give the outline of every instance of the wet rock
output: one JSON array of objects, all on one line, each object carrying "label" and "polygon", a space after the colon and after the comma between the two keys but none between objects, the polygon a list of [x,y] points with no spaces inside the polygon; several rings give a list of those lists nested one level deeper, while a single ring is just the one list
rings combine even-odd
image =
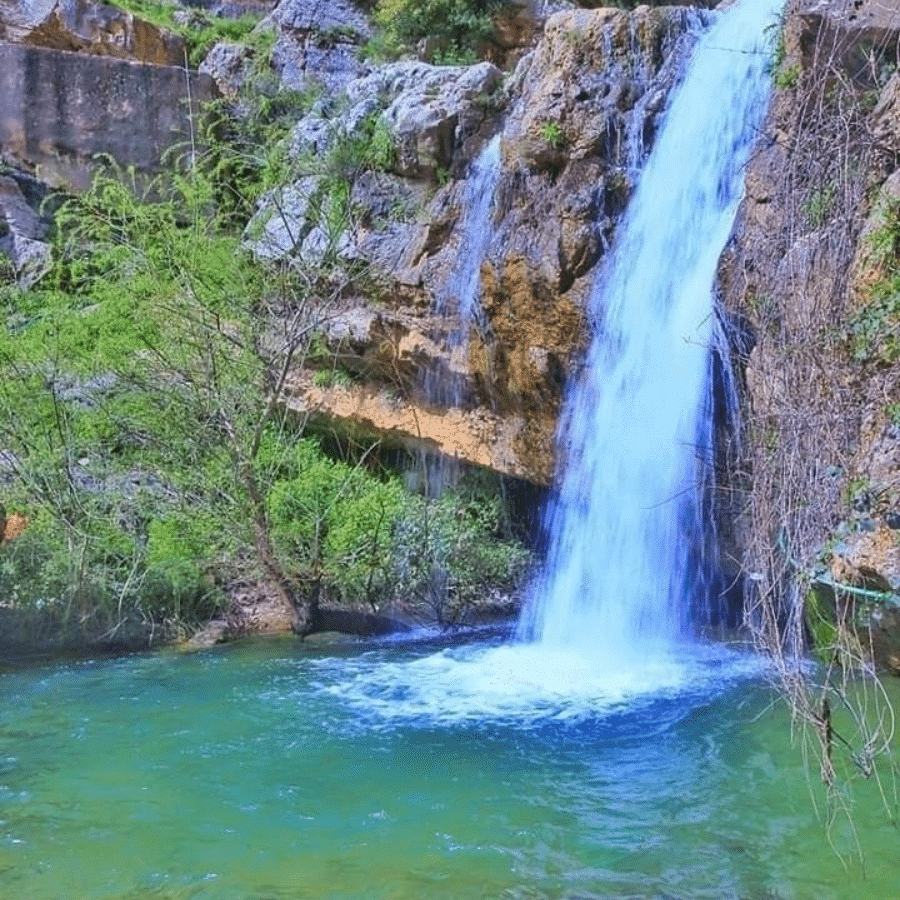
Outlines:
[{"label": "wet rock", "polygon": [[878,668],[900,677],[900,609],[893,607],[880,607],[873,610],[868,617],[868,633],[874,661]]}]

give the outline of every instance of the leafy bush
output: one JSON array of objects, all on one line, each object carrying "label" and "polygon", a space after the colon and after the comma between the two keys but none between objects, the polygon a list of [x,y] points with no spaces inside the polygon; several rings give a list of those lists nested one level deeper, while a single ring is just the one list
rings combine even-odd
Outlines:
[{"label": "leafy bush", "polygon": [[[505,535],[500,498],[471,486],[435,503],[407,495],[397,478],[374,474],[366,468],[367,453],[354,466],[328,458],[316,442],[301,438],[279,399],[289,367],[308,353],[324,317],[351,277],[325,266],[266,269],[241,250],[234,209],[223,203],[218,172],[204,168],[154,181],[142,195],[127,171],[100,176],[84,195],[62,199],[58,208],[52,270],[30,291],[3,290],[0,309],[0,448],[16,461],[17,492],[4,498],[25,508],[34,525],[11,545],[0,548],[0,592],[24,606],[54,605],[62,614],[95,615],[114,626],[129,616],[193,622],[211,614],[223,597],[218,585],[234,574],[261,574],[282,587],[309,578],[346,603],[426,602],[441,621],[454,622],[488,587],[512,584],[528,555]],[[373,118],[327,160],[335,184],[364,166],[388,164],[389,136]],[[304,598],[286,593],[285,599],[299,609]]]},{"label": "leafy bush", "polygon": [[298,441],[291,456],[292,472],[282,468],[281,477],[273,483],[266,499],[275,543],[287,569],[302,567],[313,577],[324,578],[336,594],[346,601],[366,601],[372,604],[385,599],[387,589],[385,559],[389,556],[395,524],[403,511],[403,491],[397,479],[381,480],[360,466],[354,466],[328,459],[313,440]]},{"label": "leafy bush", "polygon": [[503,501],[492,482],[480,482],[476,475],[436,500],[411,496],[395,533],[391,578],[397,598],[418,601],[439,624],[452,625],[464,622],[468,614],[486,601],[493,590],[512,591],[520,585],[533,563],[532,553],[508,534]]},{"label": "leafy bush", "polygon": [[493,15],[504,5],[501,0],[406,0],[379,0],[374,13],[374,21],[380,32],[368,49],[372,54],[389,58],[395,58],[411,52],[424,40],[431,45],[425,55],[429,60],[440,63],[468,63],[476,61],[480,48],[493,34]]}]

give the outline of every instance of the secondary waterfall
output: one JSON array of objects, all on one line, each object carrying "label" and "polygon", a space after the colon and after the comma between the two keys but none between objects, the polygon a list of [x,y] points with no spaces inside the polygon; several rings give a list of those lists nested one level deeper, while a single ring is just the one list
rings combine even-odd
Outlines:
[{"label": "secondary waterfall", "polygon": [[[457,328],[448,335],[447,346],[451,362],[449,371],[426,371],[424,387],[427,401],[434,406],[445,408],[461,406],[463,402],[463,377],[460,373],[468,368],[466,360],[462,358],[467,354],[470,333],[479,313],[481,263],[487,254],[493,231],[492,219],[493,203],[500,172],[500,136],[499,132],[485,146],[469,168],[461,200],[462,211],[458,226],[459,234],[455,261],[446,284],[438,292],[433,311],[436,317],[444,318],[457,317]],[[445,485],[456,476],[456,461],[441,457],[423,459],[428,494],[439,497]]]},{"label": "secondary waterfall", "polygon": [[[449,334],[447,341],[451,359],[466,349],[472,324],[478,312],[481,264],[487,253],[493,231],[492,224],[493,201],[500,172],[500,134],[498,133],[484,147],[468,171],[461,200],[461,215],[457,228],[459,232],[455,261],[447,281],[438,292],[433,312],[438,317],[451,317],[455,313],[458,319],[456,330]],[[430,372],[426,376],[426,394],[430,402],[443,407],[460,405],[462,398],[461,378],[452,370],[442,375]]]},{"label": "secondary waterfall", "polygon": [[460,222],[461,235],[456,263],[443,295],[449,300],[456,299],[458,304],[460,327],[459,340],[464,341],[477,311],[480,289],[480,268],[488,250],[493,229],[492,222],[493,203],[501,168],[500,137],[499,133],[488,142],[472,165],[467,178],[463,199],[463,210]]},{"label": "secondary waterfall", "polygon": [[554,648],[581,649],[594,656],[599,646],[611,667],[676,643],[687,634],[692,560],[700,548],[698,472],[710,455],[709,430],[704,421],[714,317],[713,286],[718,259],[729,234],[743,185],[743,170],[764,114],[769,87],[769,54],[764,35],[780,9],[778,0],[742,0],[721,15],[696,48],[632,198],[616,245],[590,299],[596,333],[580,380],[569,397],[559,433],[561,484],[551,519],[551,544],[546,572],[520,622],[520,636]]}]

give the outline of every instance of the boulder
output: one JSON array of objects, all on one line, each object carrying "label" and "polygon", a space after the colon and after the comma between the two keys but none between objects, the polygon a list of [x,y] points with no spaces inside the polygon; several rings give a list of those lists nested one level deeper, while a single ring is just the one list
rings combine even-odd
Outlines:
[{"label": "boulder", "polygon": [[887,150],[894,152],[900,152],[900,73],[894,72],[888,80],[879,94],[879,99],[870,117],[872,134],[876,141]]},{"label": "boulder", "polygon": [[226,41],[217,44],[212,48],[198,68],[199,72],[210,77],[215,83],[220,94],[227,99],[235,99],[252,74],[253,52],[247,45]]},{"label": "boulder", "polygon": [[47,241],[49,226],[27,201],[17,181],[8,176],[0,176],[0,227],[0,251],[9,257],[16,279],[21,286],[26,288],[35,284],[50,266],[50,247]]},{"label": "boulder", "polygon": [[502,72],[488,61],[467,67],[435,66],[415,61],[405,61],[382,67],[347,86],[347,95],[354,109],[367,100],[376,97],[388,98],[380,120],[390,131],[396,153],[393,170],[404,177],[435,180],[448,174],[466,137],[475,131],[485,118],[485,108],[502,83]]}]

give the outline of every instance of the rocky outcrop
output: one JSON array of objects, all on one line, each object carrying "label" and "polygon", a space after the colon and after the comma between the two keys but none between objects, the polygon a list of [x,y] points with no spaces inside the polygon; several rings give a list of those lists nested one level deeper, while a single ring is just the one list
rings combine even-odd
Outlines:
[{"label": "rocky outcrop", "polygon": [[[576,376],[589,325],[586,305],[590,288],[628,198],[634,173],[651,145],[668,94],[701,27],[705,13],[682,8],[641,9],[631,14],[618,10],[566,10],[550,17],[537,47],[523,58],[506,86],[490,62],[470,67],[435,67],[416,61],[385,66],[346,86],[347,111],[323,102],[294,131],[294,150],[308,174],[264,203],[247,237],[260,256],[313,259],[318,248],[366,271],[380,302],[350,297],[328,317],[339,323],[355,316],[365,337],[338,337],[339,329],[323,328],[328,367],[337,364],[365,382],[365,388],[315,389],[309,379],[297,378],[291,404],[341,422],[355,421],[387,441],[449,455],[545,484],[553,471],[555,421],[567,380]],[[445,296],[458,256],[467,251],[462,212],[471,162],[499,130],[502,162],[487,227],[491,232],[479,279],[480,310],[477,328],[460,344],[459,296]],[[312,158],[326,165],[351,138],[367,134],[381,153],[383,171],[350,174],[350,227],[324,241],[319,220],[322,186],[334,182],[334,170],[309,173]],[[463,385],[458,410],[440,409],[423,388],[427,373],[448,373]],[[381,395],[397,398],[407,414],[391,413]]]},{"label": "rocky outcrop", "polygon": [[47,242],[49,223],[42,218],[37,211],[41,190],[30,204],[18,181],[10,176],[0,176],[0,251],[9,259],[13,275],[20,286],[31,287],[46,272],[50,259],[50,248]]},{"label": "rocky outcrop", "polygon": [[140,19],[117,7],[85,0],[19,0],[4,5],[0,13],[0,40],[50,49],[113,57],[156,65],[181,66],[185,64],[186,46],[181,37]]},{"label": "rocky outcrop", "polygon": [[272,53],[272,63],[283,84],[291,89],[304,90],[319,87],[331,94],[341,90],[351,81],[364,75],[369,68],[360,61],[360,47],[371,35],[368,17],[362,6],[352,0],[283,0],[270,15],[269,22],[276,30],[276,39]]},{"label": "rocky outcrop", "polygon": [[[883,289],[897,273],[896,245],[898,182],[897,75],[892,73],[900,46],[900,13],[894,5],[870,0],[795,0],[788,8],[772,106],[765,128],[765,139],[748,169],[746,193],[731,244],[723,260],[721,282],[744,378],[747,455],[741,467],[751,473],[744,511],[743,556],[763,594],[787,595],[783,617],[803,608],[784,587],[819,583],[856,608],[854,621],[863,623],[871,606],[883,610],[900,589],[900,479],[900,438],[895,415],[900,408],[900,373],[894,333],[900,322]],[[870,634],[882,634],[886,617],[870,620]]]}]

